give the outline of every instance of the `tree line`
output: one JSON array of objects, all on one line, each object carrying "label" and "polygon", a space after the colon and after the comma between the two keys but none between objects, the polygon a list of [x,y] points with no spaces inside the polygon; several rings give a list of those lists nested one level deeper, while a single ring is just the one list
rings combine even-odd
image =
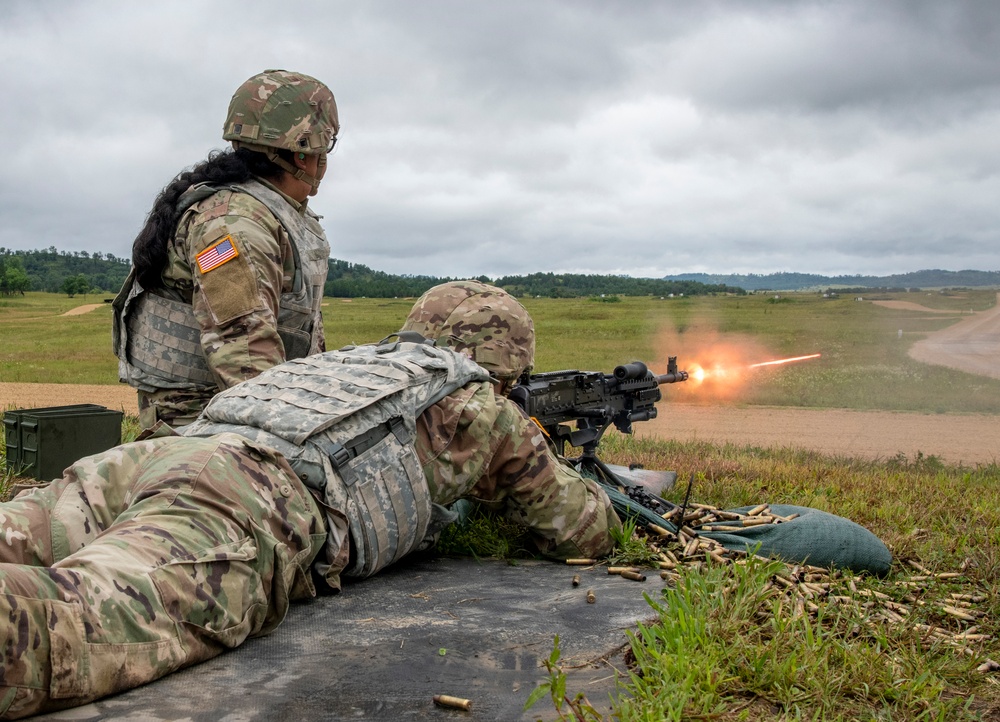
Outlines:
[{"label": "tree line", "polygon": [[[0,293],[10,295],[32,290],[73,295],[91,293],[114,294],[120,289],[130,270],[130,259],[117,257],[112,254],[82,251],[66,252],[51,247],[43,250],[17,251],[0,247]],[[688,280],[676,281],[613,275],[535,273],[524,276],[505,276],[494,279],[481,274],[476,280],[500,286],[516,296],[554,297],[699,295],[725,293],[744,294],[741,288],[721,283],[707,284]],[[375,270],[362,264],[329,258],[324,296],[351,298],[371,297],[376,298],[416,297],[435,285],[458,279],[423,275],[397,275]]]},{"label": "tree line", "polygon": [[53,247],[41,250],[19,251],[0,247],[0,293],[5,295],[22,294],[26,291],[40,291],[72,295],[90,293],[115,293],[122,285],[130,270],[130,260],[107,253],[80,251],[60,251]]},{"label": "tree line", "polygon": [[961,287],[1000,287],[1000,271],[986,271],[970,270],[950,271],[938,269],[928,269],[912,272],[885,276],[855,275],[830,276],[788,272],[765,274],[712,274],[696,273],[667,276],[671,280],[688,280],[711,284],[716,283],[739,286],[748,290],[783,290],[788,291],[812,288],[833,288],[840,286],[841,292],[853,292],[860,290],[924,288]]}]

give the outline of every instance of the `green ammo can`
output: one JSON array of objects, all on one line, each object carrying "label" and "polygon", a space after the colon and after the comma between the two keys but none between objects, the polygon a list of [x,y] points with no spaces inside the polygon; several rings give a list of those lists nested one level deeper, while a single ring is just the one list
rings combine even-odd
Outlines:
[{"label": "green ammo can", "polygon": [[79,459],[108,449],[120,444],[123,413],[93,404],[74,405],[5,411],[3,416],[7,468],[21,476],[30,476],[39,480],[49,480],[61,477],[64,469]]}]

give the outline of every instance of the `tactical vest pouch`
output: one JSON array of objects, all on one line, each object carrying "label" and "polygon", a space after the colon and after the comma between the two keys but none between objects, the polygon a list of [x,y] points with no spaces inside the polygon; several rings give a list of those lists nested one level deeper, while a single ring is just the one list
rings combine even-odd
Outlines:
[{"label": "tactical vest pouch", "polygon": [[277,330],[282,342],[286,359],[302,358],[310,354],[312,342],[312,334],[306,331],[282,326],[279,326]]},{"label": "tactical vest pouch", "polygon": [[348,499],[348,516],[357,521],[351,524],[351,534],[359,552],[353,566],[344,571],[348,576],[366,577],[393,563],[417,548],[427,534],[432,514],[431,501],[428,487],[411,444],[401,442],[396,434],[389,432],[367,449],[342,464],[337,464],[334,457],[330,457],[343,482]]},{"label": "tactical vest pouch", "polygon": [[188,381],[198,384],[215,386],[215,381],[208,367],[201,345],[201,330],[190,305],[151,293],[144,293],[136,299],[134,312],[129,315],[126,322],[128,328],[127,359],[135,366],[145,372],[157,374],[174,381]]}]

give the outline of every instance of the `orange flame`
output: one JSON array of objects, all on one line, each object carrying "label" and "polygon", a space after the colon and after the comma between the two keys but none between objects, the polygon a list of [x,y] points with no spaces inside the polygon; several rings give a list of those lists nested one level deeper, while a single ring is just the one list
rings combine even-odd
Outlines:
[{"label": "orange flame", "polygon": [[[744,397],[753,376],[768,372],[766,367],[782,365],[795,361],[817,358],[820,353],[760,362],[756,359],[775,359],[776,355],[756,338],[738,333],[721,333],[716,329],[700,324],[693,324],[682,331],[663,327],[657,335],[656,347],[657,357],[677,356],[679,368],[688,371],[689,381],[674,385],[664,394],[676,401],[700,404],[737,401]],[[664,369],[656,368],[655,373],[662,373]]]}]

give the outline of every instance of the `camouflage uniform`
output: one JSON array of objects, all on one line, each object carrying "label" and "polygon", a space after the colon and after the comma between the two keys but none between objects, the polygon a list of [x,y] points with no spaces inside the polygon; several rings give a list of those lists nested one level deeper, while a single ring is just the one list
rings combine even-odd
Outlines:
[{"label": "camouflage uniform", "polygon": [[[167,260],[159,288],[145,290],[128,280],[116,300],[115,345],[120,361],[120,379],[137,388],[141,426],[151,428],[158,419],[177,427],[191,423],[214,394],[287,359],[300,357],[325,349],[320,305],[330,249],[316,216],[307,207],[260,178],[242,185],[194,185],[178,200],[176,230],[167,247]],[[247,80],[233,95],[223,129],[223,139],[240,148],[260,153],[291,176],[309,184],[315,194],[340,127],[336,104],[330,89],[313,77],[281,70],[267,70]],[[319,156],[317,177],[312,177],[286,160],[278,151]],[[215,245],[231,243],[235,254],[212,255]]]},{"label": "camouflage uniform", "polygon": [[283,619],[289,600],[313,595],[308,566],[327,536],[319,508],[280,457],[239,437],[225,435],[211,439],[157,438],[126,445],[78,462],[47,488],[24,493],[0,507],[0,617],[5,618],[3,675],[0,681],[0,713],[7,719],[78,705],[156,679],[177,669],[210,658],[252,636],[268,633]]},{"label": "camouflage uniform", "polygon": [[435,502],[446,506],[461,498],[476,500],[528,527],[540,552],[554,558],[601,557],[613,547],[609,531],[621,525],[606,495],[596,482],[586,479],[557,459],[548,446],[540,428],[527,418],[517,405],[495,392],[493,383],[469,384],[431,407],[418,419],[416,449]]},{"label": "camouflage uniform", "polygon": [[[24,493],[0,507],[0,614],[12,621],[5,628],[3,677],[0,681],[0,717],[13,718],[76,705],[151,681],[182,667],[208,659],[252,636],[267,634],[284,618],[289,601],[315,595],[307,568],[322,555],[335,576],[350,557],[349,541],[330,553],[322,510],[280,454],[237,435],[224,434],[207,438],[168,436],[135,442],[80,461],[47,488]],[[487,503],[530,528],[543,552],[554,557],[603,555],[612,547],[608,530],[619,523],[606,496],[594,482],[582,479],[552,456],[539,429],[488,382],[473,382],[433,405],[418,418],[415,445],[434,502],[445,505],[464,497]],[[340,510],[326,509],[326,514],[344,516]]]},{"label": "camouflage uniform", "polygon": [[[138,389],[140,424],[149,429],[159,420],[176,427],[192,423],[214,394],[287,359],[285,346],[278,332],[279,304],[282,295],[291,293],[296,274],[295,251],[284,227],[262,203],[248,194],[226,189],[218,192],[188,209],[179,221],[177,231],[168,248],[168,262],[162,274],[164,287],[180,300],[191,304],[202,331],[201,341],[208,366],[214,378],[215,385],[191,384],[188,388]],[[240,256],[206,273],[197,273],[196,256],[228,235],[238,243]],[[316,311],[308,354],[326,349],[321,313]],[[307,205],[281,195],[295,211],[305,217]],[[329,245],[317,253],[325,269]],[[257,181],[280,194],[277,189],[261,178]]]}]

